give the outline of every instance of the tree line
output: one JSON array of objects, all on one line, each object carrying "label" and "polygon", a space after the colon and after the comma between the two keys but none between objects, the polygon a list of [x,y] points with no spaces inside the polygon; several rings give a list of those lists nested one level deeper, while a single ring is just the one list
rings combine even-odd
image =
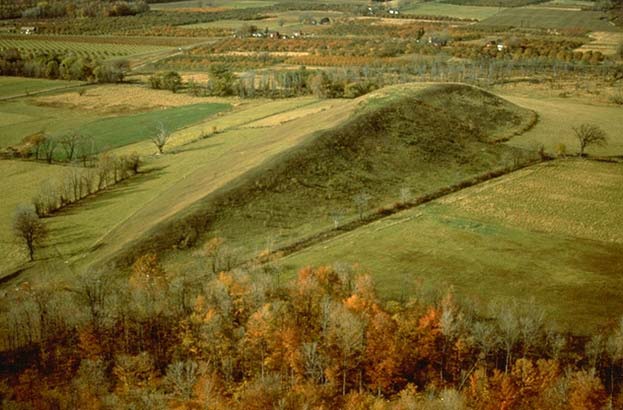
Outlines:
[{"label": "tree line", "polygon": [[128,60],[101,61],[90,57],[79,56],[73,53],[39,52],[23,52],[15,48],[0,50],[0,75],[67,80],[75,80],[104,83],[115,83],[122,82],[129,67]]},{"label": "tree line", "polygon": [[212,64],[209,68],[210,79],[204,83],[191,80],[184,84],[179,74],[174,71],[164,71],[156,73],[149,78],[150,87],[156,89],[165,89],[175,92],[181,89],[184,85],[190,94],[196,96],[238,96],[242,98],[268,97],[273,98],[285,98],[308,95],[315,95],[322,98],[355,98],[382,87],[384,83],[382,74],[366,70],[344,70],[340,69],[328,70],[308,70],[303,66],[297,70],[292,70],[263,73],[248,72],[238,76],[228,64]]},{"label": "tree line", "polygon": [[80,1],[55,0],[48,2],[39,2],[31,0],[14,1],[9,5],[0,5],[0,19],[17,18],[32,19],[49,18],[75,18],[94,17],[125,16],[140,14],[149,10],[148,4],[143,0],[128,1],[118,0],[78,0]]},{"label": "tree line", "polygon": [[215,271],[213,265],[223,241],[213,241],[196,255],[206,268],[201,278],[166,271],[153,253],[137,259],[128,278],[117,283],[110,274],[81,276],[66,288],[51,290],[22,283],[3,301],[0,330],[2,374],[0,394],[6,405],[37,408],[230,409],[420,409],[532,409],[599,410],[607,404],[616,409],[623,405],[620,374],[623,369],[623,323],[587,339],[552,331],[542,311],[531,302],[494,301],[485,317],[449,295],[431,294],[423,290],[404,302],[381,302],[370,277],[343,266],[301,269],[293,281],[280,280],[285,272],[273,262],[244,271]]}]

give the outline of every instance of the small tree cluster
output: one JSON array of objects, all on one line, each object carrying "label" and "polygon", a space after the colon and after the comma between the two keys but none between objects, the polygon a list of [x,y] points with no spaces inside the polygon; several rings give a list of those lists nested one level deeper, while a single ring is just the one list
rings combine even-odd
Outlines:
[{"label": "small tree cluster", "polygon": [[182,82],[181,76],[177,72],[173,71],[169,71],[165,72],[160,72],[153,75],[149,77],[149,84],[152,89],[162,89],[169,90],[175,93],[181,88]]},{"label": "small tree cluster", "polygon": [[139,172],[140,158],[136,153],[125,156],[116,156],[105,153],[100,156],[95,166],[90,168],[68,167],[63,176],[56,180],[43,183],[38,194],[34,197],[32,201],[36,214],[41,217],[47,216],[90,195],[94,194],[106,188],[126,179]]},{"label": "small tree cluster", "polygon": [[115,83],[122,82],[129,67],[128,61],[123,59],[104,62],[88,57],[82,57],[72,53],[43,52],[29,53],[13,48],[0,50],[0,75],[69,80],[77,80],[104,83]]},{"label": "small tree cluster", "polygon": [[35,246],[39,245],[47,236],[47,229],[41,221],[39,216],[29,207],[18,207],[15,213],[13,221],[13,230],[16,238],[26,246],[30,261],[34,261],[34,252]]},{"label": "small tree cluster", "polygon": [[44,160],[49,163],[61,160],[67,162],[79,161],[86,167],[96,153],[95,141],[89,137],[76,132],[72,132],[59,136],[53,136],[40,131],[23,138],[20,144],[13,149],[17,156],[24,158],[33,158],[36,160]]}]

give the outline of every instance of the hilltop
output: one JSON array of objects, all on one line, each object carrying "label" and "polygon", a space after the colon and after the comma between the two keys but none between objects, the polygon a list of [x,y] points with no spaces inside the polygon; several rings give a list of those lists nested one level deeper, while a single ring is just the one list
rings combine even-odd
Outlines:
[{"label": "hilltop", "polygon": [[[116,261],[128,266],[137,256],[150,251],[160,252],[173,248],[185,248],[215,237],[224,239],[240,258],[250,257],[259,252],[281,247],[299,239],[359,218],[377,208],[397,203],[493,170],[518,164],[531,157],[527,151],[496,143],[532,126],[536,120],[535,114],[478,88],[455,84],[438,84],[394,93],[387,89],[359,101],[361,106],[350,119],[328,130],[314,134],[298,145],[273,158],[209,195],[174,217],[156,226],[124,250]],[[186,259],[183,253],[172,259]]]}]

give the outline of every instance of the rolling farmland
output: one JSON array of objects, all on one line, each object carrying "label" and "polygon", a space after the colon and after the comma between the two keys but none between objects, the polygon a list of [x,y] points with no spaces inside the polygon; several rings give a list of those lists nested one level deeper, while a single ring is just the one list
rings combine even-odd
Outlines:
[{"label": "rolling farmland", "polygon": [[169,48],[165,46],[134,44],[118,44],[114,42],[107,43],[85,42],[74,41],[68,40],[66,41],[61,38],[54,40],[23,39],[5,38],[0,35],[0,49],[7,49],[14,48],[23,51],[28,52],[69,53],[73,53],[80,56],[96,58],[103,60],[118,57],[123,57],[152,52],[160,51]]}]

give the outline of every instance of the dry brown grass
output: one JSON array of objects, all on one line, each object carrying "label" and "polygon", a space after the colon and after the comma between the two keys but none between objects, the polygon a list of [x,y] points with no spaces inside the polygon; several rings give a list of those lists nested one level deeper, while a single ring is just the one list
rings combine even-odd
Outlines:
[{"label": "dry brown grass", "polygon": [[591,51],[598,51],[605,55],[612,55],[616,54],[618,45],[623,41],[623,32],[593,32],[588,35],[591,37],[592,41],[579,47],[576,51],[586,52]]},{"label": "dry brown grass", "polygon": [[201,98],[179,93],[175,94],[165,90],[153,90],[142,86],[126,85],[105,85],[87,89],[83,96],[74,91],[61,94],[39,97],[34,100],[36,104],[47,106],[69,108],[73,110],[93,111],[104,114],[125,114],[131,112],[149,111],[154,109],[174,107],[207,102],[223,102],[223,99],[215,98]]},{"label": "dry brown grass", "polygon": [[471,216],[534,231],[567,235],[580,238],[623,244],[623,188],[623,168],[621,164],[597,162],[586,160],[563,160],[520,171],[510,176],[465,191],[461,194],[448,197],[440,202],[452,203]]},{"label": "dry brown grass", "polygon": [[277,114],[245,125],[244,128],[256,128],[277,126],[296,119],[302,118],[306,116],[329,110],[343,104],[338,100],[319,101],[319,103],[282,113]]}]

